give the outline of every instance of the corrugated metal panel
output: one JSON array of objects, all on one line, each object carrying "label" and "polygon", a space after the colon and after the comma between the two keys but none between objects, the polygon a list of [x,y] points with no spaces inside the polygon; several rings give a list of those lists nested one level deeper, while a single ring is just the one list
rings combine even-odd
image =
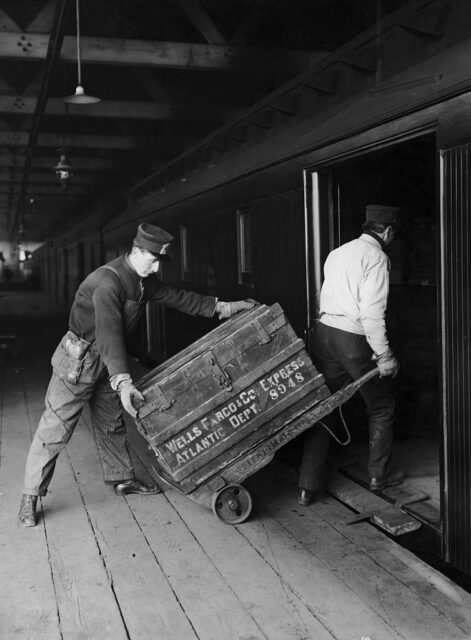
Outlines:
[{"label": "corrugated metal panel", "polygon": [[237,285],[237,254],[235,210],[223,211],[208,216],[196,218],[189,222],[188,229],[191,287],[205,294],[213,294],[234,299],[245,295]]},{"label": "corrugated metal panel", "polygon": [[444,334],[443,349],[445,444],[444,449],[445,475],[445,532],[446,560],[467,574],[471,576],[471,436],[470,411],[471,379],[470,375],[471,301],[471,230],[469,205],[471,200],[471,144],[451,149],[442,153],[441,181],[442,193],[442,312]]}]

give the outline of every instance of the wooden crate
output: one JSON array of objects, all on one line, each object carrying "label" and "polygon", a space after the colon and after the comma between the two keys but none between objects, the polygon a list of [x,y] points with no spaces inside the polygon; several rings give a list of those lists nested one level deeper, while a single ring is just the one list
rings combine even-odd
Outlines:
[{"label": "wooden crate", "polygon": [[[138,413],[137,425],[156,455],[159,473],[168,482],[188,494],[213,479],[212,488],[228,481],[223,472],[238,463],[237,480],[242,480],[269,461],[276,449],[297,434],[284,436],[283,429],[309,408],[330,395],[323,378],[315,369],[302,341],[295,334],[280,306],[276,304],[270,307],[262,305],[233,317],[142,378],[137,385],[146,398]],[[205,503],[204,490],[190,496]],[[275,441],[276,445],[269,446],[264,454],[262,444]],[[258,454],[252,463],[250,454],[256,450]]]}]

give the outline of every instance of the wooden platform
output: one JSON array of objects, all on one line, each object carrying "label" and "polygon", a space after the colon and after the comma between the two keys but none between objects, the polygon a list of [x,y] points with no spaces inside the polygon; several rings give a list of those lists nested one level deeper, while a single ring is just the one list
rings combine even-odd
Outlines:
[{"label": "wooden platform", "polygon": [[[402,505],[401,510],[409,515],[413,522],[420,524],[422,530],[419,538],[408,540],[409,548],[418,552],[439,557],[441,553],[442,539],[443,535],[440,508],[440,484],[438,443],[432,439],[412,438],[405,441],[399,441],[393,444],[393,466],[402,468],[406,474],[406,480],[399,486],[388,487],[382,493],[383,498],[390,504]],[[357,492],[362,492],[362,487],[368,487],[367,463],[368,451],[367,444],[363,443],[349,446],[338,466],[344,482],[353,482]],[[331,489],[331,494],[343,500],[345,492],[337,490],[335,481]],[[388,520],[383,527],[376,514],[371,519],[386,531],[390,529]],[[414,530],[414,524],[402,522],[396,527],[399,532],[404,524],[410,531]],[[346,502],[357,509],[363,500]]]},{"label": "wooden platform", "polygon": [[[273,462],[245,482],[255,500],[254,514],[248,522],[233,527],[219,523],[210,511],[176,491],[145,498],[139,496],[117,497],[103,482],[93,438],[84,419],[59,460],[49,495],[42,502],[42,518],[35,529],[18,528],[16,522],[27,450],[42,409],[44,393],[49,379],[49,362],[54,334],[64,321],[40,299],[36,307],[0,296],[0,314],[4,305],[28,312],[28,324],[11,315],[23,343],[17,359],[5,359],[1,372],[0,533],[0,638],[26,640],[462,640],[471,638],[471,596],[368,523],[346,524],[355,513],[330,495],[306,509],[296,504],[296,472]],[[146,478],[152,473],[152,455],[134,429],[129,434],[139,473]],[[21,333],[25,327],[37,326],[44,326],[40,343]],[[44,325],[44,314],[48,308],[49,320]]]}]

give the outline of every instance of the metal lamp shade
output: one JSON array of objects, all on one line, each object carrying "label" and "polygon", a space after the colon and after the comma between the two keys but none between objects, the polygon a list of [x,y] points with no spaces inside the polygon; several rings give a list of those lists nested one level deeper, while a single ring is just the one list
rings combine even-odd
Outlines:
[{"label": "metal lamp shade", "polygon": [[100,98],[87,95],[81,85],[78,85],[76,88],[75,94],[68,96],[63,98],[64,102],[71,104],[88,104],[100,102]]},{"label": "metal lamp shade", "polygon": [[81,81],[81,53],[80,30],[80,21],[79,0],[76,0],[76,25],[77,29],[76,34],[77,63],[78,83],[74,94],[63,98],[64,102],[72,104],[89,104],[99,102],[100,98],[89,96],[84,91]]}]

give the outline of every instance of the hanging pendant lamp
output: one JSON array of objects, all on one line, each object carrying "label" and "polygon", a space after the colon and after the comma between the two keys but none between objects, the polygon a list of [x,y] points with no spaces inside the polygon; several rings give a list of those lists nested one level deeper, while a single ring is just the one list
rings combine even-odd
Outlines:
[{"label": "hanging pendant lamp", "polygon": [[70,180],[73,175],[72,171],[72,167],[68,160],[67,161],[66,153],[64,148],[58,148],[59,156],[59,160],[56,166],[52,167],[55,173],[59,180],[61,187],[65,189],[67,187]]},{"label": "hanging pendant lamp", "polygon": [[87,95],[84,90],[81,80],[81,66],[80,43],[80,23],[79,0],[76,0],[76,38],[77,58],[78,84],[74,94],[63,98],[64,101],[71,104],[87,104],[99,102],[100,98]]},{"label": "hanging pendant lamp", "polygon": [[73,176],[72,167],[66,156],[66,136],[68,128],[69,116],[69,108],[67,103],[65,103],[65,128],[63,134],[63,145],[56,150],[59,154],[59,161],[53,168],[56,175],[62,188],[66,188]]}]

